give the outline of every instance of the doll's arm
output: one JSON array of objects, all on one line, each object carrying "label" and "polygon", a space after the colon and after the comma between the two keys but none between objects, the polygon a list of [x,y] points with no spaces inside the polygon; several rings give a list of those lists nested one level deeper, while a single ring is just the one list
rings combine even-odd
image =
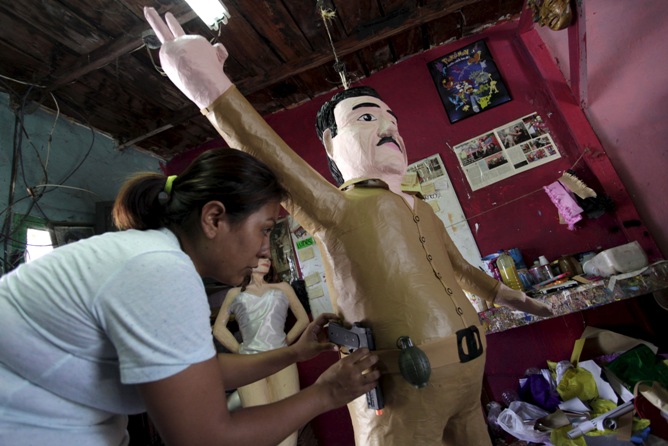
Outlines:
[{"label": "doll's arm", "polygon": [[309,317],[299,299],[290,284],[283,282],[277,285],[284,293],[288,299],[290,309],[297,320],[286,336],[286,341],[289,346],[298,339],[309,323]]},{"label": "doll's arm", "polygon": [[233,353],[239,353],[240,345],[239,343],[227,327],[229,321],[230,311],[230,306],[240,291],[240,288],[232,288],[227,294],[214,323],[213,332],[214,337],[226,348]]}]

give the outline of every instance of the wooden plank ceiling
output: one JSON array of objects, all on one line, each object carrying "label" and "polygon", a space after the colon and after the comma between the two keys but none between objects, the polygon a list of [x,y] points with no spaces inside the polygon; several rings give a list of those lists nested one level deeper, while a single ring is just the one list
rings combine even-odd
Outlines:
[{"label": "wooden plank ceiling", "polygon": [[336,52],[353,78],[360,79],[409,56],[471,33],[485,25],[515,18],[522,10],[524,0],[319,0],[317,6],[315,0],[224,0],[232,19],[218,32],[210,31],[182,0],[21,0],[0,2],[0,89],[9,93],[14,104],[27,114],[38,104],[56,110],[56,101],[60,112],[85,125],[91,126],[113,137],[121,148],[132,144],[167,160],[186,149],[200,145],[215,136],[209,124],[196,109],[157,69],[158,52],[147,48],[142,37],[149,28],[143,17],[142,6],[153,6],[162,14],[170,10],[182,23],[186,32],[199,34],[224,43],[230,54],[226,67],[227,73],[260,113],[265,114],[292,107],[340,86],[339,76],[333,68],[334,56],[318,7],[323,4],[337,13],[329,27]]}]

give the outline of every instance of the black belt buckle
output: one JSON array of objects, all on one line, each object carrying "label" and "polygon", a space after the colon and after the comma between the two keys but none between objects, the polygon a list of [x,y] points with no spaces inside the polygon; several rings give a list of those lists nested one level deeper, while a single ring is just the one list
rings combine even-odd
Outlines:
[{"label": "black belt buckle", "polygon": [[[457,345],[460,362],[463,363],[470,361],[480,356],[483,352],[483,348],[478,328],[474,325],[456,332],[457,338]],[[468,353],[465,353],[463,347],[463,340],[465,340]]]}]

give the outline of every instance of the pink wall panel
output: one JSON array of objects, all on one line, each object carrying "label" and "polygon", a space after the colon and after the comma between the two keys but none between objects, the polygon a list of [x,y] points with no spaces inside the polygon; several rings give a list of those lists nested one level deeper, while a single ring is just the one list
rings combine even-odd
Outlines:
[{"label": "pink wall panel", "polygon": [[[516,24],[511,23],[494,28],[477,36],[427,51],[371,76],[363,83],[375,87],[399,117],[400,132],[406,141],[410,163],[439,152],[442,157],[482,254],[512,247],[520,248],[530,263],[541,254],[553,259],[561,255],[622,244],[626,239],[617,220],[610,214],[595,220],[583,221],[576,231],[569,231],[559,223],[556,209],[541,188],[554,181],[580,157],[571,132],[558,110],[558,106],[547,92],[545,82],[515,34]],[[532,112],[537,112],[546,119],[563,158],[472,193],[450,147]],[[427,62],[481,38],[485,38],[513,97],[512,101],[450,125],[427,67]],[[329,179],[324,152],[316,136],[313,123],[318,107],[332,95],[328,93],[294,109],[268,116],[267,121],[305,159]],[[578,175],[596,189],[598,183],[583,161],[574,168]],[[563,83],[563,77],[552,81]]]},{"label": "pink wall panel", "polygon": [[[662,0],[640,0],[633,2],[597,0],[588,0],[585,4],[587,55],[587,103],[585,111],[609,158],[631,196],[641,216],[664,255],[668,255],[668,200],[662,191],[668,190],[668,147],[665,142],[668,138],[668,109],[666,102],[668,95],[666,76],[668,61],[662,55],[668,51],[668,44],[665,37],[668,32],[668,9]],[[567,32],[555,32],[547,28],[538,28],[538,32],[569,82],[570,72]]]}]

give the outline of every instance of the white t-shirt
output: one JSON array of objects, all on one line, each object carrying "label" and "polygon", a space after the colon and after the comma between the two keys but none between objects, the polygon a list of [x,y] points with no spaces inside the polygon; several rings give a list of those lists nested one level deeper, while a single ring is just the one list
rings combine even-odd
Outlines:
[{"label": "white t-shirt", "polygon": [[0,444],[99,445],[127,445],[126,414],[143,412],[145,408],[135,384],[154,381],[179,373],[190,365],[213,357],[215,353],[209,321],[210,310],[202,281],[189,257],[181,250],[177,238],[168,230],[111,232],[60,247],[48,255],[20,267],[0,278]]}]

